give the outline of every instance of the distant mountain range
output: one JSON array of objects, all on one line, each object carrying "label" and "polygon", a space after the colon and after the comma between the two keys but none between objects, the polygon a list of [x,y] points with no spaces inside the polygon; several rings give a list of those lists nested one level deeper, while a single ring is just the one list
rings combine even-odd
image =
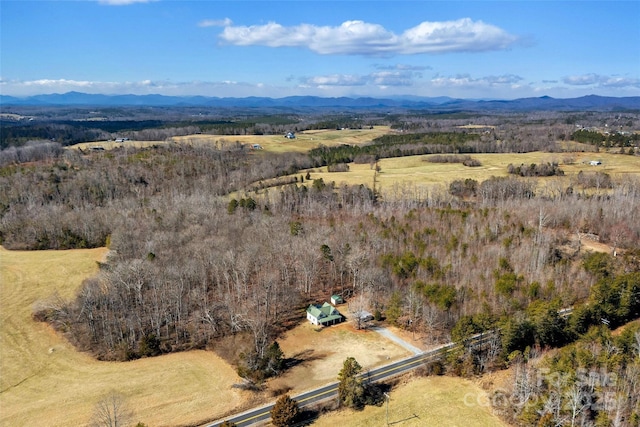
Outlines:
[{"label": "distant mountain range", "polygon": [[640,110],[640,97],[607,97],[592,95],[575,98],[562,99],[545,96],[536,98],[525,98],[510,100],[480,100],[458,99],[446,97],[418,97],[414,96],[387,98],[360,97],[356,98],[344,97],[330,98],[311,96],[295,96],[279,98],[258,97],[230,98],[195,96],[131,95],[111,95],[89,94],[77,92],[70,92],[62,94],[53,94],[18,97],[0,95],[0,105],[5,106],[164,106],[240,107],[245,108],[284,108],[297,109],[301,108],[352,109],[387,109],[391,108],[435,110],[440,111],[589,111]]}]

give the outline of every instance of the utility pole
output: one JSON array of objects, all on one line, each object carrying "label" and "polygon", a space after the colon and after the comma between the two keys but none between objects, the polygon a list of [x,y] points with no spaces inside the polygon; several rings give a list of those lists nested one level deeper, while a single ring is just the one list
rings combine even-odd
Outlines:
[{"label": "utility pole", "polygon": [[388,427],[389,425],[389,403],[390,397],[388,393],[385,392],[383,393],[386,399],[386,423]]}]

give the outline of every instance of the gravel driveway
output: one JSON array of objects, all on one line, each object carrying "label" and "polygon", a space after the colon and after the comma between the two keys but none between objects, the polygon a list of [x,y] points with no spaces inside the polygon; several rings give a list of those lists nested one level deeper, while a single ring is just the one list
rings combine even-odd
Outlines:
[{"label": "gravel driveway", "polygon": [[423,353],[423,350],[420,349],[405,341],[386,328],[382,327],[373,327],[372,329],[386,338],[396,343],[411,352],[417,355]]}]

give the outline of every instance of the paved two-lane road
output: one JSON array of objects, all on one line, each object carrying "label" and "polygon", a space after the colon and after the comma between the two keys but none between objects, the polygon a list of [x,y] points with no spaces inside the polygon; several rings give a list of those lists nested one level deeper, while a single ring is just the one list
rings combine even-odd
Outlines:
[{"label": "paved two-lane road", "polygon": [[[427,352],[406,358],[375,369],[370,370],[360,375],[367,381],[374,382],[381,381],[401,374],[414,369],[420,366],[425,362],[436,357],[451,348],[454,344],[447,344]],[[297,401],[300,409],[324,400],[337,397],[337,391],[338,383],[335,382],[319,388],[291,397]],[[233,422],[239,427],[250,426],[259,423],[268,421],[273,404],[269,404],[262,407],[245,412],[241,414],[235,415],[226,419]],[[217,427],[224,421],[220,420],[205,427]]]}]

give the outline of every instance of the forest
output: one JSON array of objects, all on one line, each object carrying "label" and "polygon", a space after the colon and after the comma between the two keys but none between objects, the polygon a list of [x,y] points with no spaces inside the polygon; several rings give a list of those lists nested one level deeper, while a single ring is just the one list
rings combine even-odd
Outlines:
[{"label": "forest", "polygon": [[[575,342],[572,355],[591,348],[592,358],[583,362],[562,353],[550,362],[553,369],[574,370],[606,364],[618,373],[620,392],[640,385],[639,352],[633,353],[635,335],[613,338],[601,319],[613,328],[640,317],[640,180],[637,175],[613,176],[594,171],[570,178],[566,187],[542,192],[536,178],[563,174],[558,164],[512,166],[508,177],[494,177],[481,182],[464,178],[424,192],[412,185],[399,183],[393,192],[383,194],[363,184],[350,186],[315,178],[310,170],[319,166],[417,154],[455,154],[458,158],[439,157],[439,162],[472,160],[457,153],[562,152],[560,141],[570,139],[572,127],[559,114],[479,117],[475,121],[503,127],[489,132],[458,128],[470,118],[407,115],[391,124],[413,129],[359,146],[320,147],[307,153],[256,153],[240,143],[219,147],[170,143],[144,148],[122,146],[110,151],[84,152],[66,149],[52,140],[7,144],[0,154],[0,242],[5,248],[26,250],[107,247],[111,250],[98,275],[85,281],[74,300],[64,300],[54,295],[34,308],[34,319],[49,322],[79,349],[101,359],[122,361],[197,348],[219,349],[223,337],[244,336],[243,360],[268,361],[280,333],[302,320],[307,304],[336,293],[350,297],[385,321],[408,329],[426,331],[433,342],[465,339],[476,332],[502,330],[494,348],[465,350],[446,361],[450,373],[472,375],[511,365],[526,379],[538,368],[528,364],[543,350]],[[576,410],[572,419],[610,425],[638,425],[638,399],[622,407],[598,411]],[[504,411],[505,417],[522,425],[557,425],[567,413],[556,407]],[[585,236],[595,236],[618,253],[586,255],[580,250]],[[279,133],[294,125],[278,116],[244,128]],[[259,181],[293,175],[287,183],[251,191]],[[135,137],[146,131],[162,138],[174,132],[156,128],[117,134]],[[527,391],[529,397],[554,392],[549,384]],[[202,131],[241,129],[228,123],[211,124]],[[322,116],[306,121],[331,127],[340,123]],[[616,347],[619,361],[599,356]],[[557,315],[559,308],[575,307],[568,318]],[[595,126],[608,118],[595,114],[588,116]],[[377,114],[359,123],[380,124]],[[614,424],[616,415],[628,424]],[[586,149],[598,149],[590,139]],[[233,363],[242,363],[238,352]]]}]

